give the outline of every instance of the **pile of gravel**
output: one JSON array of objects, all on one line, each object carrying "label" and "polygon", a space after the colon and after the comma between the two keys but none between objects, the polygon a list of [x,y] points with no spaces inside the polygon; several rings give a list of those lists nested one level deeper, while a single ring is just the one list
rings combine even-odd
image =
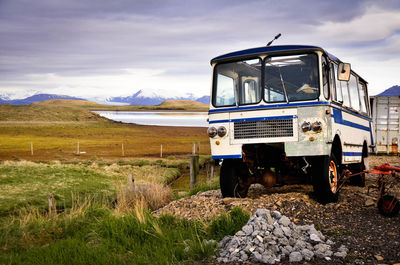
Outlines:
[{"label": "pile of gravel", "polygon": [[238,262],[251,261],[263,263],[272,264],[279,262],[284,258],[289,258],[289,262],[298,262],[304,260],[309,261],[315,256],[329,260],[332,255],[343,258],[346,257],[348,249],[343,244],[335,253],[330,249],[333,244],[332,240],[327,240],[323,234],[315,229],[314,225],[308,225],[298,226],[291,222],[289,218],[276,211],[271,212],[266,209],[258,209],[245,226],[233,236],[225,236],[219,243],[220,251],[220,255],[217,259],[218,262]]}]

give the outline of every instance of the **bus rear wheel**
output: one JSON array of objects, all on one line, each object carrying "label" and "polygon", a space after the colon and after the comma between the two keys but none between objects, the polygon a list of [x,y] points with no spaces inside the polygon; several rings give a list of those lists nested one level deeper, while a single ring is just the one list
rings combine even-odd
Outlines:
[{"label": "bus rear wheel", "polygon": [[313,179],[314,192],[318,200],[322,203],[336,202],[338,200],[339,190],[339,178],[340,180],[339,166],[335,157],[332,153],[331,156],[325,156],[318,161],[314,166]]},{"label": "bus rear wheel", "polygon": [[220,185],[222,197],[230,197],[243,198],[247,196],[248,191],[248,187],[242,187],[240,179],[243,175],[244,177],[246,167],[241,160],[235,159],[227,159],[223,161],[220,172]]}]

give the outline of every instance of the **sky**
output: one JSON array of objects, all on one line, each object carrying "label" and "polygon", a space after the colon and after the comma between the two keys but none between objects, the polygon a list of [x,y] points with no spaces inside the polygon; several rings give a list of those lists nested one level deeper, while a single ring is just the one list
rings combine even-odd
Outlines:
[{"label": "sky", "polygon": [[345,62],[351,63],[352,69],[369,82],[370,95],[375,95],[394,85],[400,84],[400,0],[365,1],[353,0],[322,1],[318,0],[246,0],[204,0],[200,1],[188,0],[111,0],[0,0],[0,95],[16,98],[21,98],[37,93],[50,93],[90,98],[133,95],[138,89],[149,95],[156,93],[162,96],[183,96],[189,93],[199,97],[210,93],[211,77],[210,59],[219,55],[238,50],[263,46],[279,32],[283,35],[273,44],[277,45],[294,44],[316,45],[322,47]]}]

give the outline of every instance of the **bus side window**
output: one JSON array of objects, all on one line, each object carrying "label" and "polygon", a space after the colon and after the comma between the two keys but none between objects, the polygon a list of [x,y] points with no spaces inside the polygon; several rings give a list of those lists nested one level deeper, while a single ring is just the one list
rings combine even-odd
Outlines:
[{"label": "bus side window", "polygon": [[323,92],[325,99],[329,99],[329,69],[327,61],[325,57],[322,57],[322,69],[323,87]]},{"label": "bus side window", "polygon": [[358,85],[357,78],[356,79],[355,75],[352,74],[351,73],[349,83],[348,81],[350,95],[351,107],[356,110],[359,111],[360,111],[360,106],[359,93],[357,83]]},{"label": "bus side window", "polygon": [[344,81],[340,81],[342,90],[343,102],[344,105],[348,107],[351,107],[350,102],[348,87],[348,82]]},{"label": "bus side window", "polygon": [[338,102],[343,103],[343,99],[342,92],[341,83],[338,79],[337,81],[337,68],[338,68],[337,64],[333,64],[333,68],[332,66],[331,71],[332,78],[330,79],[334,82],[332,84],[335,96],[334,100],[335,99]]},{"label": "bus side window", "polygon": [[335,63],[335,70],[336,86],[338,94],[339,97],[339,93],[341,93],[342,101],[341,101],[338,99],[339,102],[343,102],[343,105],[348,107],[352,106],[350,104],[349,92],[348,87],[348,82],[344,81],[341,81],[337,79],[338,75],[337,73],[338,69],[337,65]]},{"label": "bus side window", "polygon": [[367,113],[367,105],[366,88],[366,84],[360,81],[359,84],[359,92],[360,96],[361,110],[362,112]]}]

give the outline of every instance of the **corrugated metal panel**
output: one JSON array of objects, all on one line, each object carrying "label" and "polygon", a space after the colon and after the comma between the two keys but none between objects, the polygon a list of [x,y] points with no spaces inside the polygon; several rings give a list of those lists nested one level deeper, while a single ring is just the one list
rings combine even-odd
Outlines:
[{"label": "corrugated metal panel", "polygon": [[379,153],[399,153],[398,145],[400,128],[400,96],[374,96],[373,99],[373,120],[375,124],[375,135],[376,151]]}]

